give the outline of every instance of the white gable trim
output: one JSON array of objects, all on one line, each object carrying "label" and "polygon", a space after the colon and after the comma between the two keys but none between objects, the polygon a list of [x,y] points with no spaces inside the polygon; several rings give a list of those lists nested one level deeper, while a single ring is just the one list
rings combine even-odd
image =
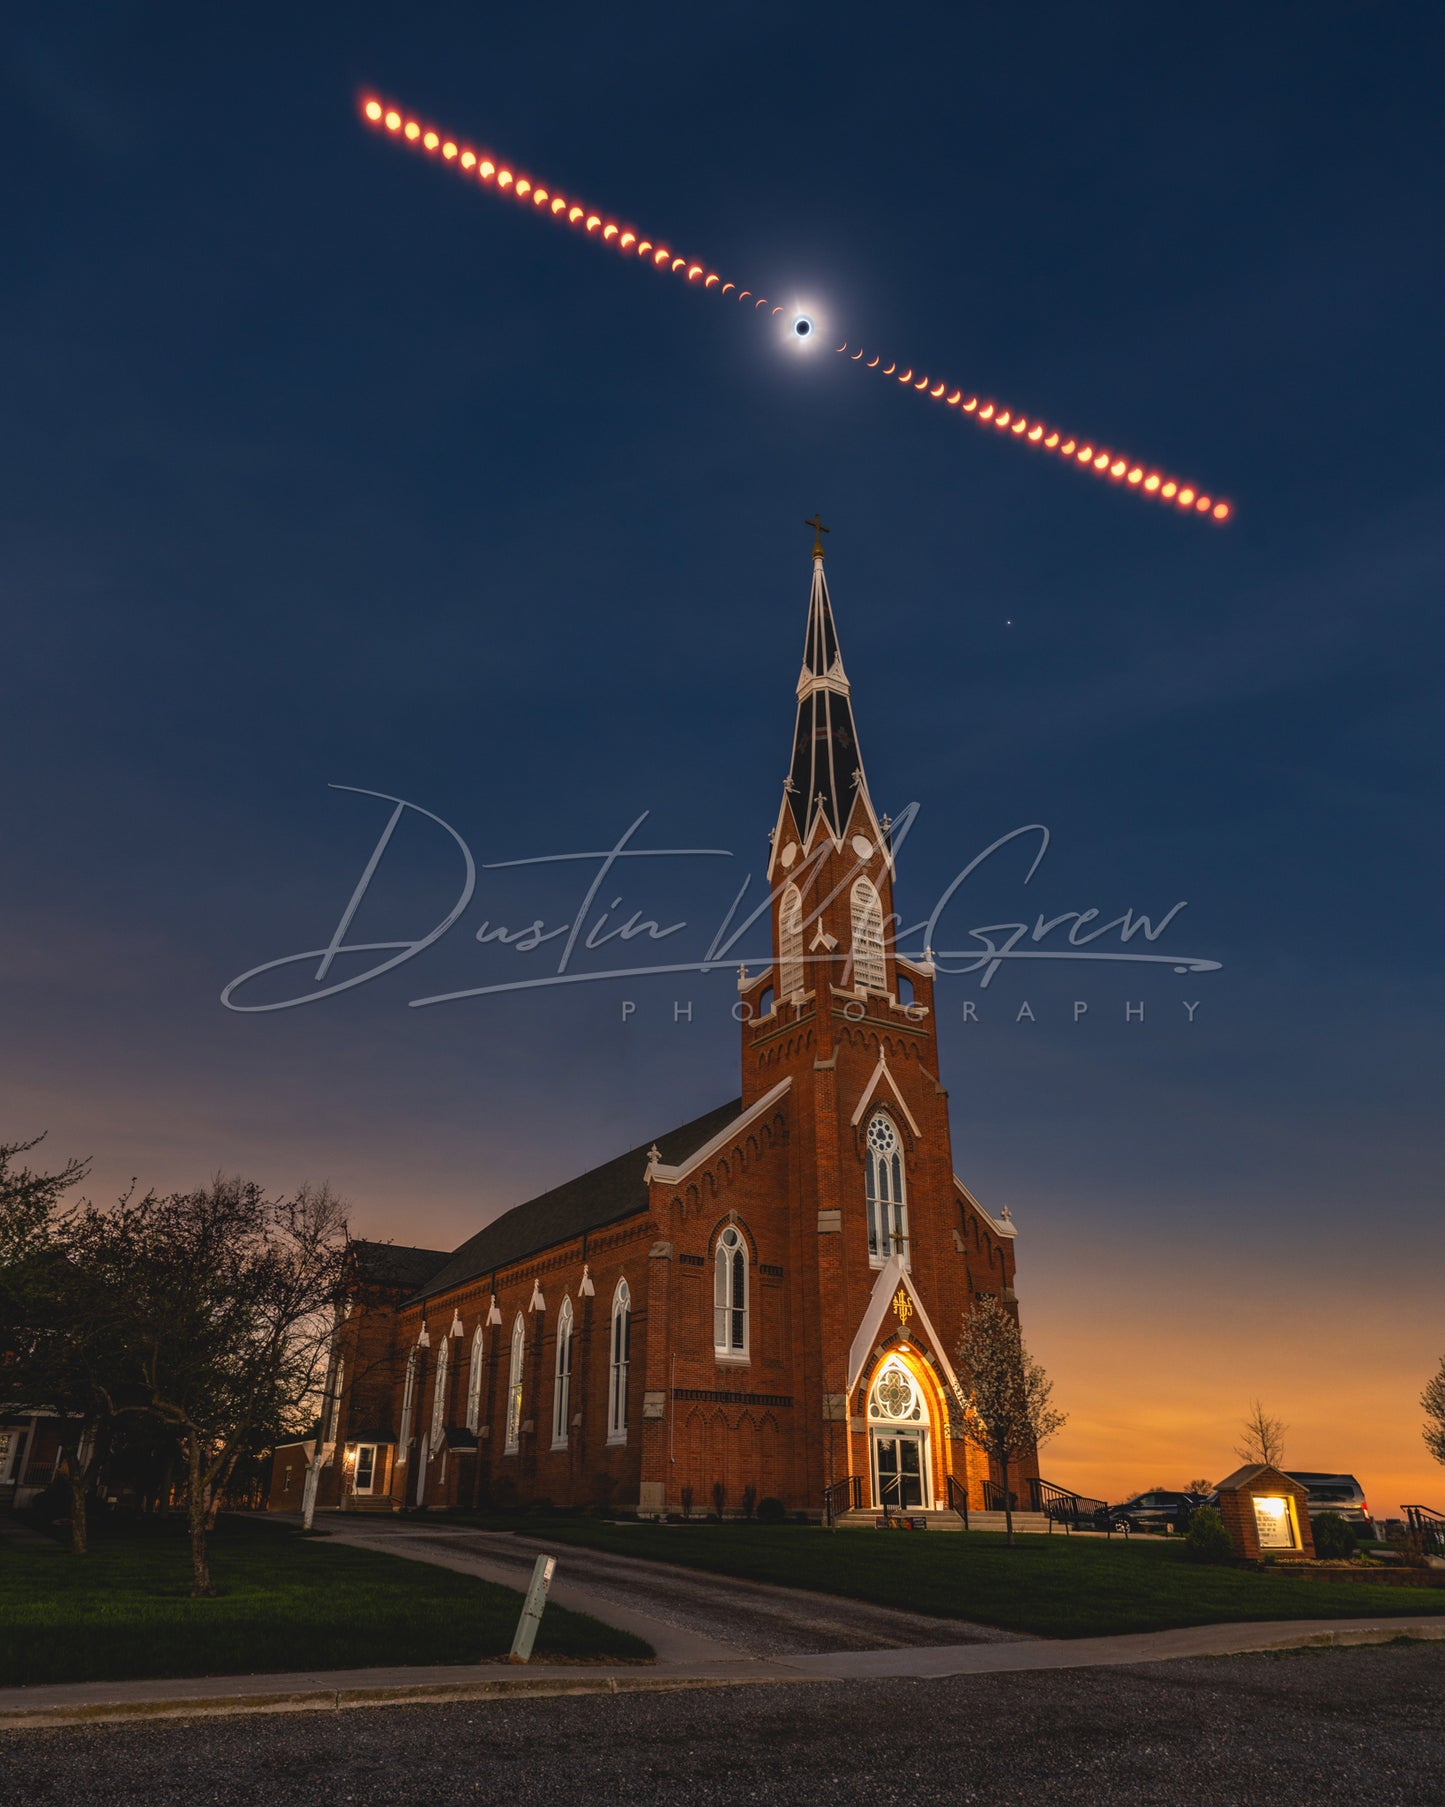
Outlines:
[{"label": "white gable trim", "polygon": [[935,1330],[911,1278],[897,1253],[889,1257],[877,1275],[863,1319],[849,1351],[847,1393],[851,1394],[873,1349],[880,1340],[897,1289],[901,1285],[913,1304],[918,1322],[956,1400],[962,1405],[965,1397],[946,1351]]},{"label": "white gable trim", "polygon": [[981,1204],[955,1173],[953,1177],[955,1185],[963,1196],[999,1237],[1012,1240],[1017,1234],[1017,1229],[1010,1217],[1004,1220],[997,1219]]},{"label": "white gable trim", "polygon": [[783,1080],[682,1163],[672,1166],[657,1161],[649,1163],[646,1178],[666,1184],[675,1184],[700,1165],[722,1150],[743,1128],[778,1102],[791,1087],[790,1076]]},{"label": "white gable trim", "polygon": [[852,1116],[851,1125],[856,1128],[872,1100],[880,1081],[886,1079],[895,1099],[915,1137],[922,1141],[922,1133],[896,1084],[887,1066],[885,1054],[880,1053],[880,1058]]}]

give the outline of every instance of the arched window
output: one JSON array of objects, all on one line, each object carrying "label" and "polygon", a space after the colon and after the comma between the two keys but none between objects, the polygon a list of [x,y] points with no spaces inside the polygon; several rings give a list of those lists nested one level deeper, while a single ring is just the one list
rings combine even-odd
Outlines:
[{"label": "arched window", "polygon": [[556,1337],[552,1448],[564,1447],[567,1441],[570,1418],[570,1392],[573,1346],[573,1309],[570,1298],[565,1297],[559,1313]]},{"label": "arched window", "polygon": [[523,1372],[525,1331],[523,1317],[519,1312],[515,1318],[511,1341],[508,1382],[505,1440],[505,1452],[515,1452],[519,1445],[523,1406]]},{"label": "arched window", "polygon": [[867,1132],[866,1171],[867,1216],[870,1260],[880,1267],[889,1255],[896,1253],[907,1263],[908,1250],[906,1198],[902,1147],[895,1126],[885,1113],[879,1111],[870,1121]]},{"label": "arched window", "polygon": [[619,1283],[613,1300],[610,1350],[608,1442],[625,1442],[627,1427],[627,1390],[630,1355],[630,1328],[631,1306],[630,1293],[626,1282],[623,1278]]},{"label": "arched window", "polygon": [[478,1322],[472,1340],[468,1375],[466,1421],[467,1428],[475,1434],[480,1427],[480,1411],[484,1354],[484,1339],[483,1324]]},{"label": "arched window", "polygon": [[784,891],[779,910],[779,954],[778,997],[780,1002],[804,989],[803,912],[801,895],[796,885],[789,884]]},{"label": "arched window", "polygon": [[748,1354],[748,1293],[747,1252],[745,1239],[736,1227],[729,1225],[719,1236],[716,1248],[714,1306],[715,1354],[735,1357]]},{"label": "arched window", "polygon": [[325,1441],[335,1444],[338,1438],[344,1383],[345,1367],[344,1361],[338,1360],[336,1368],[328,1432]]},{"label": "arched window", "polygon": [[430,1437],[431,1448],[434,1453],[442,1444],[445,1427],[446,1399],[446,1388],[451,1337],[443,1336],[440,1341],[436,1364]]},{"label": "arched window", "polygon": [[408,1357],[405,1374],[397,1463],[405,1463],[411,1435],[418,1357],[414,1347]]},{"label": "arched window", "polygon": [[862,876],[853,885],[851,895],[852,951],[854,987],[860,990],[886,991],[886,965],[884,953],[882,904],[877,891],[868,876]]}]

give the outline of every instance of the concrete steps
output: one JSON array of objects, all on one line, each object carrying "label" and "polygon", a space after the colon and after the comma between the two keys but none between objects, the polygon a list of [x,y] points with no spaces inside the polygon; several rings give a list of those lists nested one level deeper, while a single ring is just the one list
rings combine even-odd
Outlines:
[{"label": "concrete steps", "polygon": [[[928,1531],[962,1532],[965,1528],[961,1515],[950,1509],[912,1510],[902,1516],[911,1521],[923,1520]],[[840,1528],[874,1530],[884,1514],[870,1509],[860,1509],[841,1514],[837,1521]],[[1013,1515],[1014,1528],[1017,1533],[1048,1534],[1049,1522],[1044,1513],[1016,1510]],[[968,1530],[1003,1531],[1007,1529],[1004,1512],[970,1511]]]}]

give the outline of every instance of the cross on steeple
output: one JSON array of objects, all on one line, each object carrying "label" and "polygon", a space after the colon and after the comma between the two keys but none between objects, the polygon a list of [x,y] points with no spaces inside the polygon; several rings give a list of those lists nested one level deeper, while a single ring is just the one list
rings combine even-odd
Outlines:
[{"label": "cross on steeple", "polygon": [[815,540],[812,554],[817,557],[823,556],[822,534],[831,530],[822,524],[817,510],[811,519],[805,518],[804,524],[813,528],[815,533]]}]

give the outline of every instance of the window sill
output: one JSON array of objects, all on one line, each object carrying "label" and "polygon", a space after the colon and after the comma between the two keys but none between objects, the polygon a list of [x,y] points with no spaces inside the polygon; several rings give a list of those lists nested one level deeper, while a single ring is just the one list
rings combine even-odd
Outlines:
[{"label": "window sill", "polygon": [[516,1443],[505,1445],[502,1454],[508,1457],[515,1456],[519,1453],[520,1445]]},{"label": "window sill", "polygon": [[746,1352],[729,1351],[725,1352],[715,1349],[714,1354],[715,1361],[718,1365],[741,1366],[750,1365],[751,1359],[750,1354]]},{"label": "window sill", "polygon": [[550,1451],[554,1452],[567,1450],[568,1444],[566,1437],[559,1440],[554,1440],[550,1445]]},{"label": "window sill", "polygon": [[618,1447],[625,1446],[627,1442],[627,1432],[623,1431],[609,1434],[606,1440],[606,1447]]}]

